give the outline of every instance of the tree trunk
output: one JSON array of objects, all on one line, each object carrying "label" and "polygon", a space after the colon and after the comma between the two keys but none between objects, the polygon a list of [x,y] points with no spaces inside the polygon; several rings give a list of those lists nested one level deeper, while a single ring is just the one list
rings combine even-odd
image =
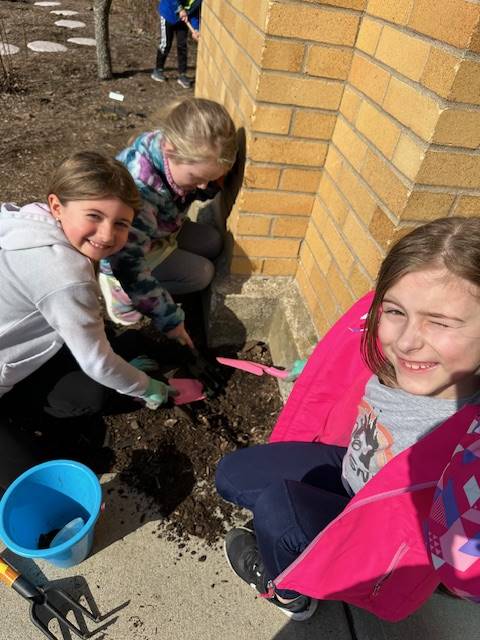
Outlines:
[{"label": "tree trunk", "polygon": [[94,0],[94,15],[95,33],[97,57],[97,73],[100,80],[112,79],[112,72],[110,48],[109,35],[109,11],[113,0]]}]

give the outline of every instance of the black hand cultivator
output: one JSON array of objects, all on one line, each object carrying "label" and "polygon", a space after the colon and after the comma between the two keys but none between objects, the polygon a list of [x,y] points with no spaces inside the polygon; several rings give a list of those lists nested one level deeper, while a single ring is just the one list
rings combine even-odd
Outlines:
[{"label": "black hand cultivator", "polygon": [[30,603],[30,618],[34,625],[50,640],[58,640],[58,637],[53,634],[42,619],[51,620],[55,618],[61,626],[65,626],[75,635],[85,640],[95,635],[98,631],[84,631],[70,621],[60,609],[66,612],[71,611],[83,618],[83,616],[98,623],[102,618],[93,614],[70,596],[63,590],[50,587],[44,588],[36,587],[18,572],[0,556],[0,581],[13,589]]}]

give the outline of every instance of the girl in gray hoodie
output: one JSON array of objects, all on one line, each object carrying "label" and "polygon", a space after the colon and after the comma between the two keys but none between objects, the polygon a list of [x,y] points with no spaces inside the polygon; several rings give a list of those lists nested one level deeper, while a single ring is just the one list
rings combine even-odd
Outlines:
[{"label": "girl in gray hoodie", "polygon": [[[176,392],[168,385],[149,377],[142,369],[142,362],[136,361],[137,368],[114,353],[105,333],[93,263],[119,251],[125,244],[133,218],[141,203],[136,187],[128,171],[120,162],[96,152],[80,152],[65,160],[55,172],[48,190],[48,204],[35,203],[21,207],[11,204],[2,204],[0,208],[0,368],[0,445],[5,461],[9,456],[12,463],[9,470],[0,471],[0,486],[5,486],[30,461],[9,433],[12,418],[8,400],[14,386],[21,383],[25,403],[29,401],[29,378],[41,368],[58,374],[53,382],[63,392],[47,395],[51,405],[45,409],[56,416],[63,417],[88,414],[98,409],[95,399],[99,388],[108,387],[122,394],[142,398],[152,407],[163,403]],[[78,384],[62,384],[62,378],[72,374],[71,366],[62,371],[61,363],[65,361],[65,352],[84,374],[81,386],[91,388],[91,393],[83,393]]]}]

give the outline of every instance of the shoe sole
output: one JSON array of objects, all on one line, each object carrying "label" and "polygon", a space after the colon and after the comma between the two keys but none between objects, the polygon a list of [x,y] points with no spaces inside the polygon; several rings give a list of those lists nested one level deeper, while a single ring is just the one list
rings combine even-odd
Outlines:
[{"label": "shoe sole", "polygon": [[286,609],[277,606],[277,610],[278,609],[291,620],[300,622],[305,621],[311,618],[315,613],[318,606],[318,601],[314,599],[311,599],[311,603],[309,607],[305,611],[297,613],[291,612]]},{"label": "shoe sole", "polygon": [[166,78],[160,79],[162,78],[155,77],[152,75],[150,76],[152,80],[163,83],[164,82],[166,82]]},{"label": "shoe sole", "polygon": [[255,535],[255,531],[253,521],[253,519],[250,519],[250,520],[243,524],[241,525],[239,525],[235,528],[239,528],[249,532]]},{"label": "shoe sole", "polygon": [[134,322],[130,322],[122,320],[115,316],[113,312],[112,305],[112,297],[111,293],[110,288],[104,278],[99,277],[98,280],[99,287],[103,296],[108,316],[115,324],[119,324],[123,326],[132,326],[138,323],[141,318]]},{"label": "shoe sole", "polygon": [[[268,598],[261,598],[269,602],[290,619],[294,621],[306,621],[314,615],[318,605],[318,601],[312,598],[310,606],[306,611],[295,613],[281,607],[279,607]],[[226,548],[226,542],[224,539],[223,546],[224,555],[232,572],[246,584],[256,591],[258,598],[263,596],[259,593],[254,585],[246,582],[237,574],[232,565],[228,556]],[[238,528],[250,531],[250,529],[246,529],[245,527],[239,526]]]}]

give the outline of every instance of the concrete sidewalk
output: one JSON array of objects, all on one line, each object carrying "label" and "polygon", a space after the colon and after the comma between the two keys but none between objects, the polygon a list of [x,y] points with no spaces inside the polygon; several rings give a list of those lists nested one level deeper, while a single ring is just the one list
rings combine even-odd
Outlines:
[{"label": "concrete sidewalk", "polygon": [[[233,575],[227,565],[220,546],[213,549],[197,541],[180,548],[178,542],[168,541],[165,532],[159,537],[159,521],[154,513],[143,507],[142,498],[132,493],[111,474],[102,478],[106,488],[107,507],[96,527],[94,548],[88,560],[71,569],[58,569],[47,563],[18,558],[6,550],[5,557],[36,585],[48,583],[61,588],[105,614],[113,612],[109,619],[98,625],[88,622],[89,629],[98,628],[97,640],[214,640],[419,640],[472,640],[478,637],[480,625],[480,609],[474,605],[439,595],[432,598],[422,609],[405,621],[394,624],[385,623],[366,613],[338,602],[322,602],[312,620],[302,623],[290,622],[280,611],[255,596],[252,590]],[[29,622],[28,603],[12,590],[2,586],[1,608],[2,628],[1,640],[40,640],[44,636]],[[70,639],[75,637],[66,632],[63,637]]]}]

